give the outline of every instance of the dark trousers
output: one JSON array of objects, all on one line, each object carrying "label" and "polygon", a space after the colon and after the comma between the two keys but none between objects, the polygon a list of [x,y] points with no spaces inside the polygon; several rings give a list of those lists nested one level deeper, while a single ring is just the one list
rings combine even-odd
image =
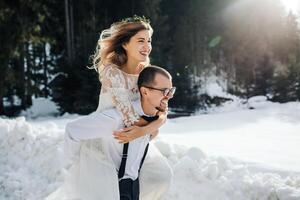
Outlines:
[{"label": "dark trousers", "polygon": [[120,200],[139,200],[139,180],[137,177],[137,179],[133,181],[132,179],[123,179],[119,181],[119,188],[120,196]]}]

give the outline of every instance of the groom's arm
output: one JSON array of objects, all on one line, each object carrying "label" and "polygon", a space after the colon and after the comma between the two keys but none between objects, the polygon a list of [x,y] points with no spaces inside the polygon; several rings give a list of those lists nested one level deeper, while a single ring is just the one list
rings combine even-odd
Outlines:
[{"label": "groom's arm", "polygon": [[[103,112],[99,113],[93,113],[89,115],[80,118],[74,121],[67,124],[66,127],[65,131],[66,137],[76,142],[77,141],[93,139],[107,137],[112,137],[112,135],[113,131],[119,128],[119,120],[118,116],[114,115],[111,114],[111,112]],[[111,115],[107,115],[110,113]]]},{"label": "groom's arm", "polygon": [[[114,109],[108,109],[101,112],[96,112],[86,116],[80,118],[74,121],[67,124],[66,127],[66,140],[70,140],[76,142],[84,140],[94,139],[106,137],[113,137],[112,133],[116,130],[123,128],[123,123],[122,116],[117,109],[113,108]],[[140,103],[140,99],[133,102],[133,108],[138,112],[136,113],[142,114]]]},{"label": "groom's arm", "polygon": [[[107,110],[106,112],[93,113],[89,115],[79,118],[67,124],[65,130],[65,138],[64,149],[66,154],[68,158],[74,161],[78,159],[80,148],[80,141],[108,137],[112,137],[113,130],[119,129],[122,122],[121,118],[113,115],[111,111]],[[121,119],[121,124],[120,122]]]}]

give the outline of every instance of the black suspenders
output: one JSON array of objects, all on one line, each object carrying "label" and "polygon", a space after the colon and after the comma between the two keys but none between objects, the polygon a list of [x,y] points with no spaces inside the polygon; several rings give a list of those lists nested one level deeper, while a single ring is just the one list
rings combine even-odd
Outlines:
[{"label": "black suspenders", "polygon": [[124,175],[126,166],[127,156],[128,151],[129,143],[126,143],[125,145],[124,143],[123,150],[122,158],[118,174],[118,179],[120,180]]},{"label": "black suspenders", "polygon": [[[127,158],[128,152],[129,143],[125,143],[123,149],[122,158],[118,174],[118,178],[119,180],[124,176],[125,172]],[[142,166],[148,151],[149,143],[148,143],[144,151],[144,154],[141,161],[139,171],[139,173]],[[157,117],[159,116],[150,117],[146,116],[142,116],[142,118],[149,122],[151,122],[159,118]]]}]

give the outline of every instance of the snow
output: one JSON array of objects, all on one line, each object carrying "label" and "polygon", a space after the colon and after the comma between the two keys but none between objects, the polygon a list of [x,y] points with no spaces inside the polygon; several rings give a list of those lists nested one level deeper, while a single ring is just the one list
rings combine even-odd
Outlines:
[{"label": "snow", "polygon": [[[168,160],[174,171],[174,177],[172,186],[164,199],[181,200],[250,200],[254,199],[261,200],[300,200],[300,102],[291,102],[283,104],[268,102],[265,97],[255,97],[242,104],[238,101],[228,102],[222,107],[211,109],[209,114],[171,119],[161,128],[159,136],[154,143],[157,147]],[[64,175],[64,168],[70,164],[65,162],[63,148],[64,128],[67,123],[78,117],[78,115],[65,115],[61,117],[53,117],[54,110],[43,111],[40,106],[48,107],[48,103],[37,105],[35,109],[31,108],[30,115],[35,117],[20,117],[13,119],[0,118],[0,199],[15,200],[19,199],[34,200],[42,199],[62,184]]]},{"label": "snow", "polygon": [[160,139],[173,143],[200,147],[208,153],[218,155],[225,155],[243,159],[243,160],[262,163],[266,165],[270,165],[274,167],[300,171],[300,155],[299,147],[300,143],[300,104],[295,102],[283,104],[279,104],[268,102],[264,107],[251,110],[245,109],[236,110],[232,112],[224,112],[214,113],[171,120],[161,129],[165,136]]},{"label": "snow", "polygon": [[46,116],[54,116],[59,114],[59,109],[57,105],[52,101],[48,99],[44,98],[40,97],[42,98],[35,98],[31,101],[33,101],[33,105],[29,108],[21,113],[22,116],[26,116],[28,118],[34,118]]},{"label": "snow", "polygon": [[206,83],[202,86],[202,92],[213,98],[214,97],[218,96],[219,97],[232,97],[232,95],[228,94],[226,91],[225,82],[220,80],[222,79],[219,77],[213,76],[215,75],[211,75],[206,80],[202,80],[202,82]]}]

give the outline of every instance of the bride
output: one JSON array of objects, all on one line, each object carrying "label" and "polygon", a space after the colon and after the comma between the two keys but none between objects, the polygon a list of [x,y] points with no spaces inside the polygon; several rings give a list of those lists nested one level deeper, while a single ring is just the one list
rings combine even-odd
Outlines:
[{"label": "bride", "polygon": [[[151,38],[153,30],[147,19],[135,16],[112,24],[110,28],[103,30],[98,41],[96,52],[94,56],[94,66],[99,73],[99,78],[102,85],[99,100],[99,104],[95,114],[107,109],[114,108],[118,110],[122,117],[125,126],[128,127],[120,131],[115,132],[114,136],[122,143],[126,143],[144,135],[149,133],[156,135],[160,126],[165,122],[157,120],[144,126],[139,126],[144,122],[135,111],[131,103],[139,98],[139,94],[137,84],[137,80],[139,73],[149,62],[149,55],[152,49],[151,42]],[[73,130],[66,128],[66,141],[67,149],[72,157],[73,163],[69,170],[64,185],[47,197],[47,200],[61,199],[100,200],[119,200],[119,194],[117,173],[111,161],[106,155],[107,150],[104,142],[100,139],[93,139],[84,141],[79,143],[69,138],[67,132]],[[171,182],[172,175],[172,171],[166,160],[157,149],[154,145],[150,143],[148,153],[143,165],[140,175],[140,185],[141,191],[140,196],[142,200],[155,200],[162,199],[168,188]],[[76,126],[84,130],[90,130],[94,127],[95,123],[102,123],[96,121],[91,113],[84,122],[86,123],[78,122]],[[168,106],[161,101],[161,108],[165,109]]]}]

